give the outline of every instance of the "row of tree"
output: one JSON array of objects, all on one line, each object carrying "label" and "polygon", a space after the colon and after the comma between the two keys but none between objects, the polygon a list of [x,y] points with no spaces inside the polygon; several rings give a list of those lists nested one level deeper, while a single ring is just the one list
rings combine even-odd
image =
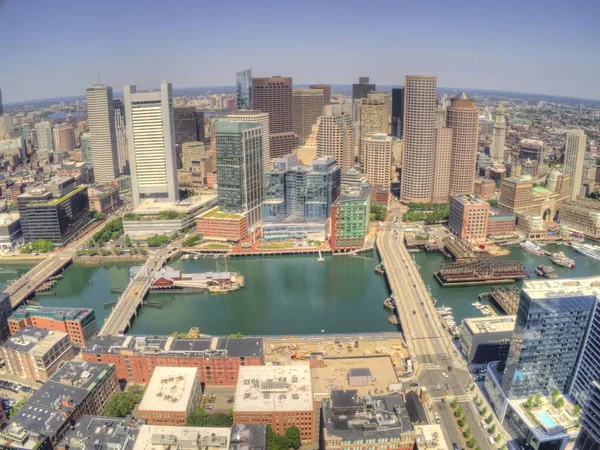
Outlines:
[{"label": "row of tree", "polygon": [[26,244],[20,249],[21,253],[48,253],[53,251],[55,247],[54,243],[50,241],[43,239],[39,239],[35,241]]},{"label": "row of tree", "polygon": [[117,239],[122,235],[123,231],[123,224],[121,218],[110,221],[99,232],[95,233],[93,237],[88,244],[91,247],[97,246],[100,247],[104,246],[108,241]]},{"label": "row of tree", "polygon": [[287,428],[283,436],[278,434],[273,431],[271,426],[267,424],[267,442],[269,450],[289,450],[290,448],[299,449],[301,444],[300,430],[295,426],[291,426]]},{"label": "row of tree", "polygon": [[140,402],[144,393],[144,389],[142,386],[136,385],[118,394],[110,399],[107,404],[104,411],[104,415],[110,417],[124,417],[132,412],[136,404]]},{"label": "row of tree", "polygon": [[372,203],[370,206],[370,220],[384,221],[386,219],[387,215],[387,208],[383,206],[376,204]]},{"label": "row of tree", "polygon": [[403,221],[422,221],[426,224],[433,224],[447,221],[449,216],[450,208],[449,203],[439,204],[413,203],[409,203],[409,210],[403,216]]},{"label": "row of tree", "polygon": [[233,411],[229,410],[228,414],[221,413],[208,414],[203,408],[199,408],[187,416],[187,426],[208,427],[231,427],[233,423]]}]

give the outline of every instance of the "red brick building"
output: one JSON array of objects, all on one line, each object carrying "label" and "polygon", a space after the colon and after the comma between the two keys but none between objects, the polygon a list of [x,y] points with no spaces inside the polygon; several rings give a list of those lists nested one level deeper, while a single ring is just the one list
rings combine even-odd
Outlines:
[{"label": "red brick building", "polygon": [[246,215],[222,212],[217,207],[208,211],[196,219],[196,230],[203,235],[204,239],[214,239],[223,240],[231,242],[238,242],[244,239],[248,236],[247,231],[247,220]]},{"label": "red brick building", "polygon": [[65,308],[38,306],[28,306],[22,305],[9,317],[8,322],[11,335],[15,334],[26,327],[35,327],[53,331],[60,331],[68,334],[71,342],[74,346],[81,347],[85,346],[87,340],[96,334],[97,327],[94,310],[90,309]]},{"label": "red brick building", "polygon": [[453,195],[450,201],[450,216],[448,222],[448,227],[451,232],[461,239],[465,240],[484,239],[487,235],[488,216],[490,208],[490,204],[475,197],[466,195]]},{"label": "red brick building", "polygon": [[487,236],[500,236],[509,235],[515,231],[516,225],[516,218],[514,215],[508,214],[498,210],[490,210],[489,219],[488,217]]},{"label": "red brick building", "polygon": [[263,340],[259,338],[175,338],[167,336],[152,337],[146,336],[99,336],[92,339],[82,353],[83,361],[110,363],[114,364],[118,379],[141,384],[148,384],[156,367],[162,366],[175,367],[197,367],[201,382],[212,385],[236,386],[239,369],[243,366],[259,366],[263,364]]},{"label": "red brick building", "polygon": [[494,181],[489,179],[476,179],[474,183],[474,194],[481,198],[485,199],[489,198],[493,196],[495,192],[495,185],[496,185]]}]

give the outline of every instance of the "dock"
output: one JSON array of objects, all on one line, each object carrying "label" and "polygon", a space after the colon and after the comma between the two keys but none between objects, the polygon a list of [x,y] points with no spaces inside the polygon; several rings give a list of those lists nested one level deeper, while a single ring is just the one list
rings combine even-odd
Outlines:
[{"label": "dock", "polygon": [[526,269],[519,261],[500,261],[488,259],[478,259],[480,260],[456,262],[440,265],[440,269],[435,275],[438,280],[443,286],[452,285],[456,286],[465,285],[482,285],[489,284],[513,282],[527,277]]},{"label": "dock", "polygon": [[471,260],[477,258],[471,247],[468,243],[460,239],[449,237],[444,239],[443,243],[443,247],[445,248],[449,255],[453,257],[457,261]]},{"label": "dock", "polygon": [[521,291],[517,286],[513,285],[495,287],[492,288],[492,292],[480,294],[480,299],[486,298],[501,310],[508,315],[516,315],[518,310]]}]

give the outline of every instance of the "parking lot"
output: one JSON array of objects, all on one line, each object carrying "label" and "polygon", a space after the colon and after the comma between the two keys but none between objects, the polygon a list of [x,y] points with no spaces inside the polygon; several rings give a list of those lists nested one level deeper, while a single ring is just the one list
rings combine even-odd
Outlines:
[{"label": "parking lot", "polygon": [[230,387],[210,386],[205,388],[202,406],[207,413],[216,412],[226,413],[233,408],[233,400],[235,393],[235,387]]}]

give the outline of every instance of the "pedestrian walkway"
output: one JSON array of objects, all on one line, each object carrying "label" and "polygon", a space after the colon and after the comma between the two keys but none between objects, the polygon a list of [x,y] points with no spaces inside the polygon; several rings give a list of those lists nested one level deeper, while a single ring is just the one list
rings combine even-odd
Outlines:
[{"label": "pedestrian walkway", "polygon": [[434,403],[442,403],[442,398],[445,402],[449,403],[456,399],[458,403],[463,402],[469,402],[471,398],[467,395],[461,395],[455,396],[449,395],[451,396],[438,397],[434,397],[430,400]]}]

